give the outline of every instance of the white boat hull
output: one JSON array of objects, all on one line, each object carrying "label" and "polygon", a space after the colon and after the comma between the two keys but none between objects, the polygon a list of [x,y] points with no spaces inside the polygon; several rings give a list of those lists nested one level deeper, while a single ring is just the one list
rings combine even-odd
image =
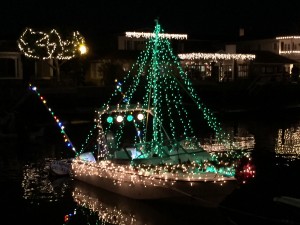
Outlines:
[{"label": "white boat hull", "polygon": [[227,196],[236,189],[238,184],[235,178],[232,177],[226,178],[227,177],[217,178],[215,174],[210,173],[204,174],[201,178],[177,176],[176,180],[169,177],[157,175],[140,175],[131,171],[117,171],[114,169],[110,170],[101,168],[98,163],[72,163],[72,169],[74,178],[92,185],[129,198],[136,199],[161,199],[199,204],[208,207],[216,207]]}]

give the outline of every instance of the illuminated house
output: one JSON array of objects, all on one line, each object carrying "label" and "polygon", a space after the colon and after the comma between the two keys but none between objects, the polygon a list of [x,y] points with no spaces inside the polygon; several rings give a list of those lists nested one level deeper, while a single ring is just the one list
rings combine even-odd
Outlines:
[{"label": "illuminated house", "polygon": [[[103,86],[112,85],[115,79],[122,78],[130,69],[132,65],[136,60],[141,52],[146,47],[146,42],[153,33],[149,32],[126,32],[123,34],[118,36],[117,41],[117,49],[104,54],[90,61],[89,69],[86,75],[86,83],[90,84],[94,84],[98,86]],[[184,42],[187,38],[187,34],[175,34],[175,40],[171,40],[173,49],[174,49],[178,52],[182,52],[184,47]],[[166,34],[164,35],[170,35],[166,38],[174,38],[174,34]]]},{"label": "illuminated house", "polygon": [[44,79],[48,80],[52,79],[53,75],[53,69],[46,63],[48,62],[28,60],[22,56],[22,54],[19,50],[15,41],[2,40],[0,43],[0,80],[5,81],[3,80],[10,81],[21,82],[24,80],[26,81],[30,79],[36,80],[40,80]]},{"label": "illuminated house", "polygon": [[237,49],[239,52],[243,52],[264,53],[269,55],[263,56],[265,61],[259,60],[262,65],[260,69],[255,73],[266,74],[279,74],[286,73],[287,75],[292,73],[293,66],[299,66],[300,62],[300,36],[277,36],[279,37],[264,39],[252,39],[246,40],[244,39],[237,42]]},{"label": "illuminated house", "polygon": [[[236,54],[235,45],[229,45],[225,46],[222,42],[218,41],[204,40],[189,40],[187,34],[172,34],[164,33],[165,37],[170,39],[173,48],[175,52],[181,60],[183,67],[195,84],[204,80],[211,80],[219,82],[235,80],[239,78],[248,78],[249,74],[249,64],[251,60],[255,59],[255,55],[251,54]],[[100,59],[91,61],[90,69],[87,78],[88,81],[97,83],[101,86],[107,84],[105,81],[105,69],[113,64],[115,69],[119,66],[118,74],[112,74],[107,76],[111,78],[113,76],[117,79],[122,72],[127,72],[138,56],[138,53],[145,48],[147,39],[153,34],[150,32],[125,32],[125,34],[118,36],[118,50],[110,53]],[[204,49],[206,52],[197,52],[198,49]],[[193,53],[185,53],[188,51]]]},{"label": "illuminated house", "polygon": [[220,82],[232,81],[234,80],[248,78],[249,76],[249,67],[250,61],[255,59],[255,54],[240,54],[224,52],[213,53],[197,52],[187,53],[178,55],[181,60],[183,65],[187,72],[194,82],[200,82],[203,80],[212,80]]},{"label": "illuminated house", "polygon": [[[167,39],[172,37],[171,43],[173,50],[181,60],[182,66],[192,80],[194,84],[204,84],[208,82],[221,83],[242,80],[254,80],[259,77],[259,82],[268,82],[275,79],[281,81],[283,74],[286,79],[290,79],[293,68],[300,64],[300,36],[284,36],[271,39],[262,39],[250,40],[242,39],[228,43],[222,40],[194,39],[189,38],[187,34],[165,34]],[[98,45],[106,45],[106,51],[93,50],[95,54],[89,55],[85,60],[86,66],[84,72],[80,66],[83,60],[78,62],[74,61],[70,68],[63,71],[63,83],[70,86],[76,86],[79,72],[84,78],[81,84],[103,87],[113,85],[115,80],[123,77],[129,70],[139,55],[140,51],[144,49],[147,39],[151,32],[124,32],[123,34],[110,38],[111,44],[101,43]],[[29,60],[22,57],[15,43],[12,49],[7,49],[7,45],[2,42],[0,52],[0,79],[21,80],[33,80],[40,83],[50,84],[54,77],[53,64],[52,60],[47,61]]]},{"label": "illuminated house", "polygon": [[[172,44],[174,50],[180,59],[183,67],[195,85],[210,82],[229,82],[241,80],[256,80],[268,82],[275,77],[279,82],[284,74],[288,80],[292,69],[298,62],[294,59],[288,56],[282,51],[278,40],[274,39],[270,40],[240,41],[228,44],[223,41],[189,39],[187,34],[165,34],[168,38],[172,36]],[[117,79],[129,70],[132,64],[138,56],[138,53],[145,48],[145,44],[151,32],[126,32],[118,37],[118,49],[109,53],[92,61],[91,62],[89,71],[86,77],[88,82],[94,83],[100,86],[109,85],[112,81],[107,82],[107,76],[112,80]],[[287,48],[289,46],[282,44]]]},{"label": "illuminated house", "polygon": [[277,36],[279,37],[264,39],[242,40],[237,43],[237,46],[240,51],[266,51],[271,52],[278,55],[284,56],[290,59],[295,60],[299,63],[300,63],[300,36]]},{"label": "illuminated house", "polygon": [[276,48],[278,54],[282,55],[289,58],[298,61],[300,64],[300,36],[283,36],[281,37],[276,37],[277,42],[276,45],[278,45],[278,48]]}]

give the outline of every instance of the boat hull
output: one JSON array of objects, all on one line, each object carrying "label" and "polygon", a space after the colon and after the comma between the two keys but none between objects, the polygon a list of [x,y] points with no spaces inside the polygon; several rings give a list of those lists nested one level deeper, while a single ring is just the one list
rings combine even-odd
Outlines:
[{"label": "boat hull", "polygon": [[221,181],[211,180],[176,180],[178,181],[164,179],[161,177],[147,176],[121,172],[111,171],[108,169],[104,171],[92,172],[88,173],[84,172],[84,167],[89,165],[82,164],[78,167],[73,165],[72,173],[75,180],[76,179],[100,188],[132,199],[149,200],[161,199],[173,202],[198,204],[207,207],[216,207],[230,194],[237,188],[238,182],[233,178],[225,178]]}]

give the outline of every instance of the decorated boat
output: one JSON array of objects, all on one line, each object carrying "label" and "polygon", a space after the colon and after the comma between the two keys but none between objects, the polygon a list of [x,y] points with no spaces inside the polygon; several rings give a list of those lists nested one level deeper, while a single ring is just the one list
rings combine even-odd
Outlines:
[{"label": "decorated boat", "polygon": [[[142,51],[136,62],[122,81],[116,81],[116,87],[112,95],[104,105],[96,111],[95,121],[97,128],[97,151],[82,154],[90,156],[83,158],[80,151],[72,161],[72,175],[76,179],[124,196],[135,199],[160,199],[190,203],[194,203],[209,207],[216,207],[224,198],[235,190],[239,184],[235,176],[238,161],[244,157],[239,145],[235,145],[230,136],[224,132],[220,123],[211,111],[202,102],[178,58],[172,51],[170,39],[174,36],[165,34],[157,20],[154,32],[149,34],[146,49]],[[209,130],[210,134],[222,149],[222,153],[208,151],[208,146],[202,146],[200,139],[201,129]],[[174,38],[182,37],[175,34]]]}]

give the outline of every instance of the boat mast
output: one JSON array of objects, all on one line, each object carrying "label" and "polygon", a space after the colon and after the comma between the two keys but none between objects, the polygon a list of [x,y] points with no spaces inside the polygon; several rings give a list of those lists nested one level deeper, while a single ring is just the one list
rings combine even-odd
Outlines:
[{"label": "boat mast", "polygon": [[158,69],[159,71],[158,65],[158,61],[157,56],[158,52],[157,47],[159,39],[159,37],[160,27],[158,23],[158,19],[156,19],[155,22],[156,22],[155,31],[154,43],[153,54],[153,59],[152,66],[153,70],[152,71],[153,75],[151,77],[152,79],[151,84],[152,82],[153,93],[152,98],[153,96],[153,115],[154,113],[153,120],[153,139],[154,143],[157,143],[158,141],[158,136],[157,109],[157,104],[158,100],[157,96],[158,92],[157,81],[159,78]]}]

